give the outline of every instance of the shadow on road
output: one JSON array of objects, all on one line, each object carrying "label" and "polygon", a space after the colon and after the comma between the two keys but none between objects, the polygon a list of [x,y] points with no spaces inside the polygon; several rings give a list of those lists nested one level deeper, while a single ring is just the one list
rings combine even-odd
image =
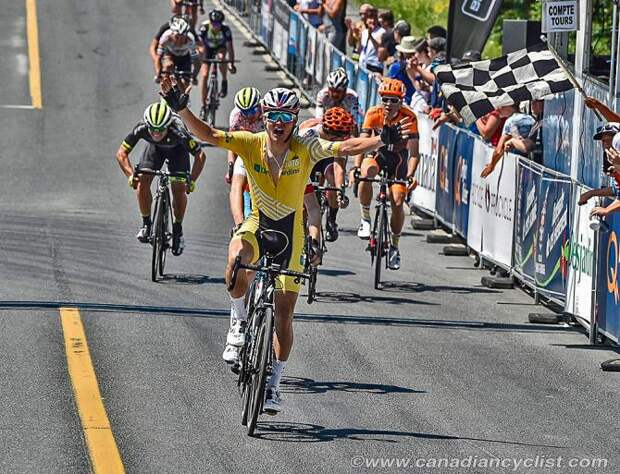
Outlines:
[{"label": "shadow on road", "polygon": [[521,442],[517,441],[488,439],[451,435],[390,430],[351,428],[327,428],[319,425],[303,423],[285,422],[259,422],[258,426],[259,430],[255,435],[259,439],[274,441],[306,443],[326,442],[345,439],[359,441],[381,441],[391,443],[398,443],[400,439],[437,440],[462,440],[507,445],[566,449],[570,446],[563,446]]},{"label": "shadow on road", "polygon": [[224,284],[225,282],[224,278],[220,277],[218,278],[214,278],[207,275],[181,274],[165,274],[162,280],[159,280],[158,283],[170,284],[174,284],[174,283],[190,285],[213,284]]},{"label": "shadow on road", "polygon": [[434,306],[438,306],[440,303],[434,303],[421,301],[398,297],[369,295],[361,295],[357,293],[339,292],[316,292],[316,301],[323,303],[380,303],[396,305],[407,304],[412,304]]},{"label": "shadow on road", "polygon": [[397,293],[401,292],[406,293],[410,292],[414,293],[429,292],[447,292],[459,294],[497,294],[503,292],[482,287],[474,286],[461,286],[439,285],[427,285],[422,283],[412,282],[390,281],[382,282],[383,291]]},{"label": "shadow on road", "polygon": [[318,394],[333,391],[352,393],[366,393],[379,395],[391,393],[425,393],[427,392],[393,385],[339,381],[316,381],[308,378],[290,377],[285,377],[281,383],[282,392],[296,394]]},{"label": "shadow on road", "polygon": [[348,270],[332,269],[325,269],[321,267],[319,267],[319,275],[334,276],[341,276],[356,275],[356,273],[352,271]]}]

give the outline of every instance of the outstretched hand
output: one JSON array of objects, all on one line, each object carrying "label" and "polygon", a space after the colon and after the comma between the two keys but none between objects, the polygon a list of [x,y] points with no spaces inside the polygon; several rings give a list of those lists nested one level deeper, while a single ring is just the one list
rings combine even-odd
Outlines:
[{"label": "outstretched hand", "polygon": [[176,80],[170,77],[166,77],[161,80],[161,89],[160,94],[171,108],[176,112],[178,112],[186,108],[189,100],[189,93],[191,89],[191,85],[189,85],[185,91],[181,91],[180,87]]},{"label": "outstretched hand", "polygon": [[413,121],[409,117],[401,119],[397,124],[389,125],[385,121],[381,134],[381,141],[386,145],[393,145],[407,140],[415,133]]}]

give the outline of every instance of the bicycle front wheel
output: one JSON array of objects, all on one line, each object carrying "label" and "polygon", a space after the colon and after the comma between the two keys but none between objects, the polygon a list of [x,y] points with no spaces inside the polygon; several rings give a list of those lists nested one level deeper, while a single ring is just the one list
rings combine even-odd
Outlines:
[{"label": "bicycle front wheel", "polygon": [[262,410],[264,402],[267,367],[270,352],[272,351],[272,345],[274,321],[272,309],[269,307],[264,308],[263,323],[259,328],[256,343],[256,350],[254,354],[256,357],[255,363],[252,364],[254,368],[252,375],[251,385],[249,405],[248,416],[248,435],[253,436],[256,428],[258,417]]},{"label": "bicycle front wheel", "polygon": [[155,200],[155,210],[152,222],[152,254],[151,277],[153,282],[156,282],[158,278],[158,271],[160,267],[162,251],[165,238],[163,224],[165,212],[163,200],[165,199],[161,196],[158,196]]},{"label": "bicycle front wheel", "polygon": [[379,210],[377,218],[378,218],[377,227],[378,228],[377,237],[375,248],[375,258],[374,262],[375,266],[374,279],[374,289],[380,289],[381,283],[381,275],[382,259],[384,255],[385,240],[386,236],[384,231],[385,227],[385,210],[381,207]]}]

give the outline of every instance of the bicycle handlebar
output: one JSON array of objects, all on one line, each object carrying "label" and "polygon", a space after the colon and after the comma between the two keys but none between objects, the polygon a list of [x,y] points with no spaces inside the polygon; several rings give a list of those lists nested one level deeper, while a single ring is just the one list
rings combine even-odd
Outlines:
[{"label": "bicycle handlebar", "polygon": [[293,277],[297,280],[305,279],[310,280],[310,275],[303,273],[280,268],[280,265],[272,264],[271,266],[255,265],[241,263],[241,257],[237,256],[234,263],[231,281],[228,287],[228,291],[231,291],[236,285],[237,276],[239,269],[245,269],[269,274],[271,276],[276,277],[281,275]]}]

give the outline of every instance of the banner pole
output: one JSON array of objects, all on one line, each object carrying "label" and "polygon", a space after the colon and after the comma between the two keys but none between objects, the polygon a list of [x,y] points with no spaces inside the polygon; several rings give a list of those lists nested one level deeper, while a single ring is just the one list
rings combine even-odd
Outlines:
[{"label": "banner pole", "polygon": [[[577,90],[583,97],[585,99],[588,97],[584,90],[576,78],[569,69],[563,58],[559,55],[551,43],[547,39],[546,35],[542,35],[541,40],[546,43],[548,49],[552,54],[560,66],[564,71],[567,75],[569,80]],[[604,121],[604,119],[598,110],[592,109],[594,113],[600,121]]]},{"label": "banner pole", "polygon": [[598,256],[600,233],[598,229],[595,232],[593,259],[592,282],[591,315],[591,319],[589,335],[589,342],[592,346],[597,344],[598,328],[598,302],[597,298],[598,280]]}]

